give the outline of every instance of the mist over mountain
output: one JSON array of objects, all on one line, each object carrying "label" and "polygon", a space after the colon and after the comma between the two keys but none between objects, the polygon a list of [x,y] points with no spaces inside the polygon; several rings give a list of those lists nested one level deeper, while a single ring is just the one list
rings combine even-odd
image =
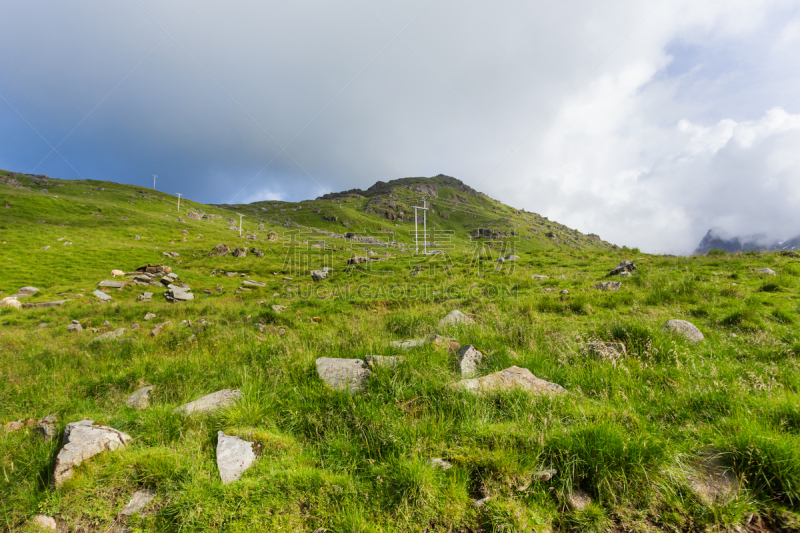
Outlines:
[{"label": "mist over mountain", "polygon": [[800,247],[800,235],[784,240],[776,240],[765,235],[760,234],[745,236],[732,236],[727,234],[718,228],[711,228],[700,242],[694,252],[696,254],[704,254],[713,249],[719,250],[723,250],[729,253],[749,251],[798,250]]}]

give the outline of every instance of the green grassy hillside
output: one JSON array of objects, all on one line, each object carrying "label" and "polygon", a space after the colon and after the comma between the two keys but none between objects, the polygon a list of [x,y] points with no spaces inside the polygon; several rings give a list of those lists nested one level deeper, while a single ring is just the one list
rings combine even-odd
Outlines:
[{"label": "green grassy hillside", "polygon": [[[151,190],[105,182],[48,180],[15,175],[22,188],[0,183],[0,298],[12,295],[25,285],[41,289],[21,304],[68,299],[61,307],[0,308],[0,423],[57,415],[58,440],[44,441],[31,426],[0,432],[0,528],[33,532],[33,516],[50,515],[62,531],[304,531],[309,532],[794,531],[800,528],[800,259],[778,253],[679,257],[654,256],[612,246],[529,213],[515,211],[446,178],[412,179],[296,204],[273,202],[217,207],[189,203]],[[512,390],[475,394],[451,387],[462,378],[452,347],[429,344],[405,351],[391,344],[436,333],[479,349],[478,377],[517,366],[568,391],[551,397]],[[66,424],[88,418],[131,435],[127,447],[98,454],[77,467],[72,478],[56,488],[50,481]],[[130,275],[123,290],[107,289],[111,300],[103,304],[91,293],[117,269],[129,272],[147,263],[168,265],[195,296],[191,301],[168,303],[160,287],[136,285]],[[329,388],[317,374],[317,358],[361,358],[375,354],[404,356],[395,368],[376,367],[356,394]],[[431,203],[430,225],[455,232],[448,254],[414,255],[408,209],[426,195]],[[218,430],[257,443],[257,459],[238,482],[222,484],[216,461]],[[241,389],[242,398],[229,408],[196,417],[174,413],[176,407],[221,389]],[[669,319],[689,320],[704,333],[698,344],[662,328]],[[264,257],[209,257],[218,243],[264,251]],[[120,514],[135,491],[150,488],[156,496],[139,514]],[[126,405],[127,397],[144,385],[154,386],[148,408],[136,410]],[[627,358],[585,350],[597,340],[624,343]],[[398,241],[392,247],[337,238],[308,228]],[[474,319],[472,324],[440,325],[440,319],[456,308]],[[623,258],[639,267],[628,278],[605,277]],[[497,239],[469,239],[474,229],[502,230]],[[312,281],[308,268],[333,267],[324,281]],[[597,282],[620,280],[618,292],[596,290]],[[227,227],[243,213],[245,239]],[[124,328],[120,338],[94,342],[98,336]],[[347,266],[353,255],[374,258],[370,263]],[[498,264],[497,257],[510,250],[521,258]],[[219,218],[193,221],[186,210]],[[435,468],[433,458],[449,462],[451,469]],[[142,292],[153,292],[152,301],[137,301]],[[67,331],[78,320],[83,332]],[[169,320],[157,336],[150,330]],[[768,266],[776,275],[757,273]]]}]

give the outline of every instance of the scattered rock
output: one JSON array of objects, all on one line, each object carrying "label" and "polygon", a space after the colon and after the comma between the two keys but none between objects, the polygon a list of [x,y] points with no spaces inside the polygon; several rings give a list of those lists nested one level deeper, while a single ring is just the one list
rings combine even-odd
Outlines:
[{"label": "scattered rock", "polygon": [[199,220],[201,219],[201,215],[199,213],[188,211],[187,213],[187,217],[194,220]]},{"label": "scattered rock", "polygon": [[506,261],[515,261],[521,258],[520,256],[512,254],[510,254],[502,258]]},{"label": "scattered rock", "polygon": [[316,367],[319,377],[329,386],[335,389],[347,391],[352,393],[360,391],[364,388],[366,380],[371,374],[367,364],[362,359],[346,359],[322,357],[316,360]]},{"label": "scattered rock", "polygon": [[210,257],[222,257],[226,255],[231,252],[231,248],[224,244],[219,244],[213,248],[209,254]]},{"label": "scattered rock", "polygon": [[167,321],[157,325],[151,330],[150,335],[150,336],[154,337],[159,335],[162,331],[163,328],[167,326],[172,324],[171,321]]},{"label": "scattered rock", "polygon": [[566,497],[566,503],[574,510],[579,512],[585,510],[587,506],[591,503],[591,498],[587,493],[578,488],[574,488]]},{"label": "scattered rock", "polygon": [[222,431],[218,431],[218,440],[216,452],[217,460],[217,464],[223,484],[227,484],[239,480],[245,471],[250,468],[257,458],[253,448],[253,443],[234,436],[225,435]]},{"label": "scattered rock", "polygon": [[249,252],[258,257],[264,257],[264,252],[259,249],[255,247],[253,247]]},{"label": "scattered rock", "polygon": [[393,341],[389,343],[393,347],[406,350],[413,348],[424,346],[426,342],[426,339],[411,339],[413,340],[401,341]]},{"label": "scattered rock", "polygon": [[146,386],[137,390],[131,395],[128,398],[126,402],[127,406],[137,410],[145,409],[149,406],[151,391],[155,388],[152,386]]},{"label": "scattered rock", "polygon": [[769,268],[760,268],[755,271],[759,274],[769,275],[773,276],[776,275],[776,272]]},{"label": "scattered rock", "polygon": [[348,259],[347,262],[348,265],[358,265],[363,263],[367,263],[371,261],[371,259],[367,257],[362,257],[356,256]]},{"label": "scattered rock", "polygon": [[569,290],[565,289],[564,288],[561,292],[560,290],[560,294],[565,295],[566,295],[570,294]]},{"label": "scattered rock", "polygon": [[147,302],[151,301],[153,294],[154,293],[146,292],[137,297],[138,302],[139,301],[147,301]]},{"label": "scattered rock", "polygon": [[153,313],[148,313],[144,316],[144,320],[148,321],[153,319],[157,318],[157,315]]},{"label": "scattered rock", "polygon": [[23,308],[44,308],[57,307],[62,305],[67,302],[72,301],[71,299],[63,299],[65,300],[51,301],[46,302],[24,303],[22,305]]},{"label": "scattered rock", "polygon": [[67,326],[67,331],[70,332],[81,332],[84,330],[83,329],[80,323],[72,323]]},{"label": "scattered rock", "polygon": [[453,325],[464,324],[466,325],[474,323],[474,320],[458,310],[453,310],[440,320],[439,325],[441,327],[449,325]]},{"label": "scattered rock", "polygon": [[664,324],[663,328],[668,331],[679,335],[694,343],[701,342],[704,338],[704,336],[700,330],[690,322],[682,320],[672,319],[674,320],[669,320]]},{"label": "scattered rock", "polygon": [[103,302],[111,300],[111,296],[99,290],[95,290],[92,294]]},{"label": "scattered rock", "polygon": [[313,270],[315,271],[311,271],[311,276],[314,282],[315,281],[320,281],[325,280],[327,276],[327,272],[323,272],[322,270]]},{"label": "scattered rock", "polygon": [[615,275],[619,275],[624,272],[630,273],[637,268],[632,261],[622,260],[617,266],[612,269],[608,275],[611,276]]},{"label": "scattered rock", "polygon": [[129,516],[141,512],[147,505],[157,494],[156,492],[149,489],[145,489],[137,491],[133,494],[131,499],[125,507],[120,513],[122,516]]},{"label": "scattered rock", "polygon": [[393,368],[404,361],[406,358],[399,356],[366,355],[364,359],[367,364],[372,367],[380,367]]},{"label": "scattered rock", "polygon": [[613,342],[591,342],[584,345],[583,350],[584,355],[593,356],[602,359],[615,360],[621,358],[625,358],[627,354],[625,343]]},{"label": "scattered rock", "polygon": [[453,465],[449,462],[440,458],[432,458],[429,462],[433,468],[437,469],[446,470],[450,469]]},{"label": "scattered rock", "polygon": [[229,407],[235,404],[242,397],[242,392],[237,389],[224,389],[214,393],[204,396],[194,401],[181,406],[174,410],[175,413],[181,413],[187,415],[204,413]]},{"label": "scattered rock", "polygon": [[543,275],[532,275],[531,278],[533,280],[545,280],[549,278],[549,276]]},{"label": "scattered rock", "polygon": [[5,424],[3,428],[5,432],[15,432],[20,430],[27,426],[27,427],[31,427],[35,425],[36,421],[32,418],[28,418],[26,419],[22,419],[15,421],[10,422]]},{"label": "scattered rock", "polygon": [[280,305],[272,305],[271,308],[274,312],[279,313],[280,313],[286,310],[287,308],[286,306]]},{"label": "scattered rock", "polygon": [[107,332],[100,335],[94,338],[90,343],[95,343],[107,341],[119,338],[123,336],[125,332],[125,328],[119,328],[119,329]]},{"label": "scattered rock", "polygon": [[38,288],[27,286],[28,287],[23,287],[18,290],[17,293],[19,295],[32,295],[40,291]]},{"label": "scattered rock", "polygon": [[71,423],[66,426],[63,441],[64,445],[57,455],[53,477],[54,484],[58,486],[73,476],[73,468],[94,456],[105,451],[111,451],[126,446],[131,439],[129,435],[107,426],[96,424],[91,419]]},{"label": "scattered rock", "polygon": [[236,247],[232,253],[233,256],[238,258],[241,257],[245,257],[247,254],[247,250],[246,248],[242,248]]},{"label": "scattered rock", "polygon": [[30,521],[36,528],[40,529],[48,530],[57,531],[57,524],[54,518],[46,515],[35,515]]},{"label": "scattered rock", "polygon": [[462,376],[474,376],[477,372],[480,361],[483,359],[484,355],[472,345],[463,345],[458,352],[458,364],[459,370]]},{"label": "scattered rock", "polygon": [[266,283],[254,281],[252,280],[246,280],[242,282],[242,285],[246,287],[257,287],[261,288],[266,286]]},{"label": "scattered rock", "polygon": [[36,427],[36,431],[45,442],[48,442],[55,439],[58,435],[58,431],[57,427],[58,417],[56,414],[50,414],[38,421]]},{"label": "scattered rock", "polygon": [[515,389],[519,388],[535,394],[551,395],[567,393],[565,389],[559,385],[537,378],[527,369],[512,366],[507,369],[479,378],[468,379],[452,384],[451,387],[474,392],[480,392]]},{"label": "scattered rock", "polygon": [[618,291],[621,287],[621,282],[613,281],[609,281],[605,282],[602,282],[595,284],[594,288],[598,290],[605,291]]}]

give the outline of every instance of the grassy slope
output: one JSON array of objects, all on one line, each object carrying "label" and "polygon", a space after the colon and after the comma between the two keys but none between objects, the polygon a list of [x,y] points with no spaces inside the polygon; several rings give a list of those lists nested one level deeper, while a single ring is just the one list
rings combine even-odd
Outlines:
[{"label": "grassy slope", "polygon": [[[108,530],[134,490],[150,486],[159,492],[149,516],[128,518],[128,526],[143,531],[514,531],[635,529],[698,530],[744,523],[752,513],[791,530],[800,510],[800,343],[798,298],[800,261],[775,254],[679,258],[634,255],[606,249],[577,249],[531,238],[514,268],[475,270],[473,256],[456,249],[449,272],[428,270],[411,279],[409,262],[420,261],[397,251],[381,267],[390,277],[343,269],[350,245],[332,239],[335,272],[308,298],[311,285],[306,275],[283,283],[284,243],[255,242],[267,256],[215,259],[204,255],[215,243],[242,243],[222,220],[176,222],[172,199],[134,200],[136,188],[106,183],[66,182],[48,194],[0,186],[0,203],[13,205],[0,213],[3,296],[26,284],[42,288],[39,302],[84,289],[88,295],[112,269],[165,261],[200,294],[194,302],[170,306],[156,295],[151,303],[135,302],[139,286],[111,292],[113,304],[97,304],[85,296],[56,309],[0,310],[0,421],[58,413],[62,423],[90,418],[127,432],[135,438],[126,450],[94,457],[61,489],[47,488],[47,477],[58,443],[43,444],[29,431],[0,435],[0,524],[13,530],[40,511],[87,530]],[[453,357],[432,347],[411,351],[398,370],[375,372],[365,393],[355,396],[327,389],[315,375],[315,358],[397,353],[388,343],[434,332],[447,334],[488,354],[482,374],[517,365],[564,386],[570,394],[555,400],[514,393],[474,397],[447,389],[456,378]],[[719,448],[745,484],[737,500],[723,505],[707,505],[690,492],[685,477],[694,454],[708,447]],[[248,434],[264,444],[264,454],[239,482],[222,487],[215,466],[216,431]],[[190,419],[171,414],[174,407],[220,388],[242,388],[245,400],[224,413]],[[70,319],[98,327],[107,319],[114,328],[144,325],[126,336],[138,338],[137,344],[88,344],[96,333],[67,334]],[[617,364],[582,357],[581,344],[595,338],[626,341],[631,356]],[[596,292],[591,286],[622,258],[635,259],[640,268],[618,293]],[[660,325],[669,318],[691,319],[707,336],[698,346],[664,333]],[[124,406],[125,397],[144,384],[156,385],[151,409],[135,412]],[[239,278],[210,276],[211,269],[237,270],[268,285],[238,296]],[[442,330],[438,319],[455,307],[476,317],[476,325]],[[594,503],[582,513],[566,509],[563,497],[576,486],[590,493]],[[324,226],[307,205],[330,206],[335,202],[316,200],[292,213],[302,225]],[[157,338],[147,336],[146,311],[175,324]],[[365,215],[355,197],[346,214],[361,223],[395,228]],[[399,283],[400,288],[427,287],[426,298],[385,295]],[[550,481],[525,484],[533,471],[553,466],[559,473]],[[210,319],[193,344],[185,342],[194,331],[179,321]],[[445,457],[456,466],[445,473],[427,467],[429,457]],[[477,510],[470,502],[486,493],[495,498]],[[496,286],[515,288],[511,296],[492,298]],[[768,279],[753,272],[766,265],[780,274]],[[279,315],[268,309],[275,302],[289,307]],[[219,286],[225,291],[206,296],[200,289]],[[182,257],[166,261],[163,250],[178,251]],[[532,281],[530,274],[550,274],[550,280]],[[570,289],[565,298],[544,288]],[[55,239],[66,236],[74,245],[67,247]],[[196,207],[224,215],[220,208]]]}]

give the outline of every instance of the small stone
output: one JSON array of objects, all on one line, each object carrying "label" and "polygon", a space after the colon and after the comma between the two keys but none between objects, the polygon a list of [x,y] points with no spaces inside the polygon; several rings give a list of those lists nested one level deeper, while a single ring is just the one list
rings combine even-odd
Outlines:
[{"label": "small stone", "polygon": [[5,432],[15,432],[20,430],[27,426],[30,427],[35,425],[36,421],[32,418],[28,418],[26,419],[22,419],[5,424],[4,429]]},{"label": "small stone", "polygon": [[236,247],[232,253],[233,256],[238,258],[247,256],[247,250],[246,248],[242,248]]},{"label": "small stone", "polygon": [[111,296],[99,290],[95,290],[92,294],[103,302],[111,300]]},{"label": "small stone", "polygon": [[242,285],[246,287],[265,287],[266,283],[254,281],[252,280],[246,280],[242,282]]},{"label": "small stone", "polygon": [[225,435],[222,431],[218,431],[218,440],[216,452],[217,460],[217,464],[223,484],[227,484],[239,480],[245,471],[250,468],[257,458],[253,448],[253,443],[234,436]]},{"label": "small stone", "polygon": [[28,286],[21,288],[17,291],[18,295],[32,295],[40,291],[39,289],[34,287]]},{"label": "small stone", "polygon": [[285,306],[276,304],[271,306],[272,311],[277,312],[275,313],[280,313],[286,310],[288,308]]},{"label": "small stone", "polygon": [[757,273],[767,275],[775,276],[776,272],[769,268],[760,268],[756,270]]},{"label": "small stone", "polygon": [[601,291],[618,291],[621,287],[621,282],[613,281],[605,281],[607,282],[602,282],[595,284],[594,288]]},{"label": "small stone", "polygon": [[579,512],[585,510],[587,506],[591,503],[591,499],[588,494],[580,489],[574,488],[566,497],[566,501],[569,506],[573,509]]},{"label": "small stone", "polygon": [[148,313],[144,316],[144,320],[148,321],[153,319],[157,318],[157,315],[153,313]]},{"label": "small stone", "polygon": [[319,376],[329,387],[339,390],[347,391],[352,393],[360,391],[364,388],[366,381],[371,374],[367,364],[362,359],[345,359],[324,357],[316,359],[316,368]]},{"label": "small stone", "polygon": [[512,366],[507,369],[479,378],[468,379],[452,384],[451,388],[461,389],[473,392],[484,392],[502,390],[508,390],[518,388],[539,395],[548,395],[563,394],[567,391],[559,385],[537,378],[527,369]]},{"label": "small stone", "polygon": [[222,257],[226,255],[231,252],[231,248],[224,244],[219,244],[213,248],[209,254],[210,257]]},{"label": "small stone", "polygon": [[74,321],[74,322],[68,325],[67,327],[67,331],[72,332],[82,332],[83,328],[80,323],[73,323],[78,321]]},{"label": "small stone", "polygon": [[237,389],[224,389],[214,393],[204,396],[194,401],[181,406],[174,410],[175,413],[181,413],[187,415],[204,413],[229,407],[235,404],[242,397],[242,392]]},{"label": "small stone", "polygon": [[107,332],[100,335],[92,340],[91,343],[95,343],[107,341],[120,338],[124,335],[125,328],[119,328],[119,329]]},{"label": "small stone", "polygon": [[114,288],[119,289],[124,288],[125,284],[126,283],[118,281],[110,280],[106,280],[98,283],[98,286],[101,287],[110,288]]},{"label": "small stone", "polygon": [[46,515],[37,515],[32,518],[30,522],[35,526],[40,529],[48,530],[57,531],[57,524],[54,518]]},{"label": "small stone", "polygon": [[723,454],[714,450],[707,450],[699,453],[694,466],[694,472],[687,476],[688,483],[693,492],[707,505],[716,505],[729,503],[736,495],[741,485],[737,477],[723,459]]},{"label": "small stone", "polygon": [[364,359],[367,364],[372,367],[378,367],[393,368],[404,361],[406,358],[399,356],[366,355]]},{"label": "small stone", "polygon": [[63,441],[64,445],[56,457],[53,479],[55,485],[58,486],[73,476],[73,468],[94,456],[105,451],[111,451],[126,446],[131,439],[129,435],[107,426],[96,424],[90,419],[68,424],[65,430]]},{"label": "small stone", "polygon": [[532,275],[531,278],[533,280],[545,280],[549,278],[549,276],[543,275]]},{"label": "small stone", "polygon": [[432,458],[429,462],[433,468],[437,469],[446,470],[452,468],[452,464],[449,462],[440,458]]},{"label": "small stone", "polygon": [[171,325],[171,321],[166,321],[168,322],[161,323],[156,326],[151,330],[150,335],[150,336],[154,337],[159,335],[161,333],[162,329],[168,325]]},{"label": "small stone", "polygon": [[665,330],[679,335],[694,343],[704,340],[704,336],[700,330],[694,325],[688,321],[673,319],[666,322],[663,327]]},{"label": "small stone", "polygon": [[484,355],[472,345],[463,345],[458,352],[458,362],[459,370],[462,376],[472,376],[476,374],[478,369],[479,363],[483,359]]},{"label": "small stone", "polygon": [[627,354],[625,343],[611,342],[591,342],[584,345],[583,352],[586,355],[593,356],[602,359],[615,360],[621,358],[625,358]]},{"label": "small stone", "polygon": [[137,330],[140,329],[140,325],[137,323],[132,323],[131,325],[131,329],[133,330]]},{"label": "small stone", "polygon": [[120,513],[122,516],[129,516],[141,512],[147,505],[157,494],[156,492],[149,489],[145,489],[137,491],[133,494],[131,499],[125,507]]},{"label": "small stone", "polygon": [[103,322],[102,327],[111,327],[111,323],[107,320]]},{"label": "small stone", "polygon": [[623,260],[615,267],[610,271],[609,276],[616,275],[620,275],[624,273],[630,274],[636,268],[635,264],[631,261],[627,260]]},{"label": "small stone", "polygon": [[327,276],[327,272],[324,272],[320,270],[313,270],[315,271],[311,271],[311,276],[314,282],[315,281],[320,281],[325,280]]},{"label": "small stone", "polygon": [[565,289],[564,288],[561,292],[560,290],[560,294],[565,295],[566,295],[570,294],[569,290]]},{"label": "small stone", "polygon": [[45,442],[48,442],[56,438],[58,434],[57,424],[58,420],[58,416],[55,414],[50,414],[37,422],[36,431]]},{"label": "small stone", "polygon": [[439,325],[441,327],[449,325],[457,325],[462,324],[466,325],[474,323],[474,320],[458,310],[453,310],[440,320]]},{"label": "small stone", "polygon": [[127,406],[137,410],[144,409],[149,406],[151,391],[155,388],[152,386],[145,386],[135,391],[126,401]]}]

